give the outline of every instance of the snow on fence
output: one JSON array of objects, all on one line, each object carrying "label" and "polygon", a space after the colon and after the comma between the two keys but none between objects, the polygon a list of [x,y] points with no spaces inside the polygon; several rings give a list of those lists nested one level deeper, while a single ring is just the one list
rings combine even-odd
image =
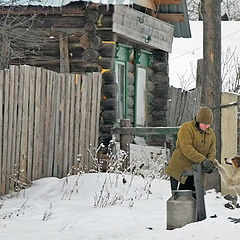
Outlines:
[{"label": "snow on fence", "polygon": [[91,160],[89,154],[86,150],[89,146],[96,147],[98,143],[99,119],[102,78],[100,73],[90,73],[85,75],[75,74],[61,74],[40,68],[25,66],[10,66],[9,69],[0,71],[0,179],[1,193],[2,195],[14,189],[17,183],[21,182],[23,184],[42,177],[52,176],[61,177],[66,176],[77,159],[78,154],[81,153],[81,161],[87,168],[91,167]]}]

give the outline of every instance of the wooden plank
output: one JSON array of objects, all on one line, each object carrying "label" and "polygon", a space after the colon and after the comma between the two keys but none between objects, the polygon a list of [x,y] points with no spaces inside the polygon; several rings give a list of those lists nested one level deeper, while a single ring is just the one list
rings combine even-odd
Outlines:
[{"label": "wooden plank", "polygon": [[75,99],[76,99],[75,92],[75,86],[76,88],[75,79],[75,74],[71,74],[70,83],[71,83],[70,98],[70,115],[69,113],[70,119],[69,136],[69,147],[68,151],[69,171],[70,171],[73,166],[74,162],[74,156],[73,152],[74,146],[74,135],[75,131],[74,127],[75,127],[74,123],[75,113],[75,109],[74,109],[76,104]]},{"label": "wooden plank", "polygon": [[16,147],[15,162],[18,172],[19,170],[19,174],[18,178],[20,175],[20,159],[21,141],[22,124],[23,108],[23,95],[24,77],[24,70],[25,72],[24,66],[20,66],[19,73],[18,92],[17,103],[18,101],[17,117],[17,121],[16,119],[17,124],[16,141]]},{"label": "wooden plank", "polygon": [[95,146],[98,147],[99,130],[99,126],[100,112],[101,95],[102,83],[102,74],[99,73],[98,76],[98,86],[97,97],[97,101],[96,118],[96,128],[95,133],[96,131],[95,140]]},{"label": "wooden plank", "polygon": [[170,5],[176,4],[177,5],[182,4],[182,0],[153,0],[156,5],[161,5],[165,4]]},{"label": "wooden plank", "polygon": [[92,93],[93,77],[92,73],[87,73],[88,88],[87,89],[87,97],[86,112],[86,116],[85,120],[86,122],[85,127],[86,125],[85,145],[84,150],[85,148],[86,156],[86,165],[88,172],[90,169],[89,170],[90,165],[90,161],[92,161],[91,157],[88,150],[92,150],[90,147],[90,140],[91,122],[90,124],[91,119],[91,115],[92,97]]},{"label": "wooden plank", "polygon": [[196,189],[196,197],[197,215],[198,221],[202,221],[202,220],[206,219],[206,213],[204,195],[204,189],[202,180],[203,178],[202,173],[201,164],[195,164],[193,167],[194,180],[194,184]]},{"label": "wooden plank", "polygon": [[157,13],[156,18],[157,16],[157,19],[168,22],[184,22],[185,20],[185,18],[184,14],[180,13]]},{"label": "wooden plank", "polygon": [[[4,123],[3,136],[3,140],[8,139],[8,129],[9,125],[8,120],[8,116],[9,98],[9,70],[4,70],[4,76],[5,80],[4,85],[4,117],[3,115]],[[8,154],[8,141],[3,141],[3,153],[2,176],[2,192],[3,194],[8,193],[8,188],[9,186],[7,185],[8,171],[8,158],[7,160]]]},{"label": "wooden plank", "polygon": [[30,181],[32,180],[32,173],[33,159],[34,133],[34,123],[35,105],[35,95],[36,69],[35,67],[31,67],[30,77],[29,82],[29,117],[28,122],[29,120],[28,129],[28,143],[27,162],[27,180]]},{"label": "wooden plank", "polygon": [[44,153],[43,155],[44,151],[45,135],[44,136],[45,128],[46,109],[46,98],[47,92],[46,94],[47,84],[47,70],[43,69],[42,68],[41,81],[41,88],[40,107],[40,119],[41,119],[39,127],[39,137],[38,155],[39,159],[38,164],[38,178],[44,177],[43,176],[44,158],[43,159]]},{"label": "wooden plank", "polygon": [[81,91],[82,78],[80,74],[76,74],[75,77],[75,81],[76,89],[75,87],[76,97],[75,114],[75,130],[74,137],[75,135],[74,142],[74,165],[78,166],[76,165],[80,164],[77,162],[78,158],[78,154],[80,153],[79,147],[80,143],[80,136],[79,134],[81,121],[80,123],[80,111]]},{"label": "wooden plank", "polygon": [[63,150],[64,146],[65,128],[64,118],[65,114],[65,74],[61,74],[61,93],[60,100],[61,98],[60,107],[60,128],[59,143],[58,160],[57,160],[59,165],[58,166],[58,177],[63,177],[63,154],[64,154]]},{"label": "wooden plank", "polygon": [[19,86],[19,67],[17,66],[13,66],[14,68],[14,94],[13,111],[13,125],[12,146],[11,159],[13,160],[14,172],[14,177],[17,178],[18,176],[18,166],[16,156],[16,149],[17,131],[17,120],[18,104]]},{"label": "wooden plank", "polygon": [[45,107],[44,121],[44,125],[43,140],[44,138],[43,145],[43,177],[47,177],[48,169],[48,155],[49,143],[50,121],[50,117],[51,107],[50,109],[51,103],[51,82],[50,77],[51,71],[47,70],[46,73],[46,91],[44,107]]},{"label": "wooden plank", "polygon": [[92,94],[92,98],[91,115],[91,123],[90,140],[90,144],[94,147],[96,147],[95,142],[96,127],[96,123],[97,115],[96,117],[97,112],[98,98],[98,81],[99,81],[98,77],[99,73],[94,72],[93,75],[93,79]]},{"label": "wooden plank", "polygon": [[149,135],[159,135],[164,134],[162,135],[169,134],[177,134],[179,129],[179,127],[124,127],[122,128],[117,128],[111,129],[111,133],[116,134],[123,134],[140,135],[144,135],[142,136]]},{"label": "wooden plank", "polygon": [[3,107],[4,99],[3,101],[4,84],[4,71],[2,70],[0,70],[0,124],[1,122],[0,127],[0,197],[3,194],[2,189],[2,180],[3,172],[2,174],[3,168],[2,169],[3,162],[3,156],[2,152],[3,138]]},{"label": "wooden plank", "polygon": [[177,93],[178,95],[176,96],[178,96],[176,105],[175,109],[175,113],[174,117],[175,121],[175,125],[178,126],[179,122],[178,124],[180,113],[180,109],[183,97],[183,93],[182,89],[178,89],[178,93]]},{"label": "wooden plank", "polygon": [[55,137],[56,111],[56,107],[57,89],[57,80],[56,75],[58,74],[52,71],[50,73],[51,89],[50,108],[50,113],[49,120],[50,120],[49,124],[50,128],[49,135],[49,140],[48,159],[48,167],[47,176],[51,177],[52,175],[53,177],[53,172],[54,146]]},{"label": "wooden plank", "polygon": [[56,80],[55,78],[56,86],[56,93],[55,112],[55,128],[54,133],[55,131],[54,140],[54,155],[53,172],[53,176],[56,177],[58,176],[58,168],[60,164],[59,147],[59,143],[60,143],[59,139],[60,131],[60,123],[59,125],[60,117],[60,113],[61,93],[61,76],[60,74],[56,74]]},{"label": "wooden plank", "polygon": [[7,141],[4,141],[6,138],[7,140],[8,126],[8,105],[9,87],[9,74],[8,70],[4,70],[3,79],[4,80],[3,87],[3,100],[4,108],[3,121],[3,142],[2,159],[2,171],[1,192],[3,196],[6,192],[6,187],[7,169]]},{"label": "wooden plank", "polygon": [[[98,100],[97,102],[98,92],[98,73],[93,73],[92,76],[93,80],[92,85],[92,95],[91,114],[90,119],[91,117],[90,124],[90,141],[89,139],[90,147],[90,151],[93,153],[91,154],[95,154],[96,148],[97,147],[95,142],[96,140],[95,136],[96,134],[96,116],[97,108]],[[93,159],[90,159],[89,164],[89,169],[93,169]]]},{"label": "wooden plank", "polygon": [[15,79],[15,75],[14,66],[10,66],[9,71],[9,98],[8,117],[8,125],[9,123],[8,130],[8,140],[7,138],[8,144],[8,151],[7,155],[8,167],[7,175],[8,175],[6,183],[7,187],[8,185],[7,189],[10,189],[12,192],[14,189],[14,182],[9,180],[11,179],[9,178],[13,178],[14,172],[14,158],[11,158],[12,152],[14,152],[13,147],[16,147],[12,145],[13,135],[13,118],[14,114],[13,110],[14,102],[14,95]]},{"label": "wooden plank", "polygon": [[52,112],[51,112],[52,92],[52,71],[47,71],[46,86],[46,91],[45,106],[45,110],[44,129],[44,134],[43,153],[43,176],[45,177],[49,177],[48,172],[50,171],[49,168],[49,152],[51,133],[51,116]]},{"label": "wooden plank", "polygon": [[148,34],[152,36],[157,38],[157,37],[161,36],[161,40],[163,39],[167,39],[171,40],[173,38],[174,26],[166,22],[160,20],[156,18],[152,18],[148,19],[149,15],[139,14],[140,13],[130,15],[126,15],[121,12],[115,12],[113,18],[113,23],[117,23],[126,27],[126,31],[130,29],[134,29],[134,33],[139,35]]},{"label": "wooden plank", "polygon": [[84,171],[86,168],[86,148],[85,150],[86,143],[85,145],[86,138],[85,140],[86,132],[86,114],[87,98],[87,94],[88,80],[87,75],[83,74],[82,76],[81,93],[81,103],[80,128],[80,133],[79,135],[80,139],[79,150],[79,154],[81,154],[81,161]]},{"label": "wooden plank", "polygon": [[59,41],[60,57],[60,72],[63,73],[68,73],[70,72],[69,57],[68,41],[68,37],[60,33],[59,36]]},{"label": "wooden plank", "polygon": [[[128,26],[120,24],[116,22],[114,22],[113,25],[113,31],[123,36],[127,37],[143,44],[159,49],[163,50],[167,52],[171,52],[172,50],[172,37],[170,40],[166,41],[167,37],[162,37],[158,39],[153,37],[150,35],[149,29],[149,27],[147,33],[142,33],[137,30],[134,30],[132,29],[130,23]],[[151,39],[148,43],[146,38],[149,36],[151,36],[151,37]],[[156,30],[153,30],[153,36],[155,31]],[[158,34],[160,33],[158,32],[157,32]]]},{"label": "wooden plank", "polygon": [[25,65],[24,67],[23,65],[24,70],[24,74],[23,93],[23,99],[22,118],[21,136],[20,153],[20,174],[19,178],[21,182],[26,182],[27,172],[27,166],[28,140],[28,128],[29,102],[29,90],[30,84],[29,86],[30,78],[30,72],[31,68],[30,67]]},{"label": "wooden plank", "polygon": [[65,104],[64,109],[65,107],[65,112],[64,117],[65,117],[64,122],[65,132],[64,137],[64,141],[63,164],[63,175],[64,177],[67,176],[69,168],[68,163],[69,158],[68,160],[69,139],[69,123],[70,105],[70,92],[71,80],[71,76],[70,74],[66,74],[65,77]]},{"label": "wooden plank", "polygon": [[39,155],[40,149],[39,151],[40,143],[40,134],[41,114],[41,84],[42,70],[41,68],[37,68],[36,70],[35,87],[36,91],[35,92],[35,105],[34,124],[34,137],[33,135],[34,140],[33,153],[33,165],[32,180],[34,180],[38,179],[39,175],[38,176],[39,168],[39,164],[40,158],[39,160]]}]

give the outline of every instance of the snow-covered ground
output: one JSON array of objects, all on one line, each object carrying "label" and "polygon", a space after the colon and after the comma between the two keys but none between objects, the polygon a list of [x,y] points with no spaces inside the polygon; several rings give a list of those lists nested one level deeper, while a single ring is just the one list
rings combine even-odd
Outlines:
[{"label": "snow-covered ground", "polygon": [[[173,43],[173,47],[172,52],[169,56],[169,69],[170,85],[177,87],[182,87],[180,79],[184,76],[185,79],[193,78],[193,73],[196,77],[197,60],[203,58],[203,30],[202,21],[190,21],[190,25],[192,36],[193,37],[188,39],[180,38],[174,38]],[[228,74],[230,78],[235,76],[233,65],[233,57],[231,58],[233,54],[239,61],[240,57],[240,21],[224,21],[221,23],[222,41],[222,67],[223,79],[227,79],[226,74]],[[195,80],[194,82],[187,88],[191,88],[195,87]],[[226,68],[227,62],[229,66]]]},{"label": "snow-covered ground", "polygon": [[[166,230],[166,201],[170,196],[169,183],[167,180],[157,179],[150,181],[139,176],[124,176],[124,182],[122,175],[108,174],[82,174],[80,177],[76,175],[61,179],[53,178],[46,178],[35,181],[30,188],[22,191],[15,196],[0,200],[0,239],[15,240],[51,240],[55,239],[60,240],[110,240],[114,239],[119,240],[152,240],[162,239],[173,240],[193,240],[212,239],[224,240],[228,239],[235,240],[239,239],[240,224],[235,224],[229,221],[228,217],[240,217],[240,209],[229,210],[223,206],[227,202],[220,194],[216,194],[214,190],[209,190],[205,196],[207,215],[207,219],[200,222],[189,224],[181,228],[173,230]],[[94,207],[94,205],[104,205],[105,202],[109,204],[105,207]],[[104,181],[107,188],[103,192]],[[217,218],[209,218],[216,214]],[[100,202],[100,195],[104,201]],[[116,199],[117,203],[110,206],[115,201]],[[111,195],[104,195],[109,192]]]}]

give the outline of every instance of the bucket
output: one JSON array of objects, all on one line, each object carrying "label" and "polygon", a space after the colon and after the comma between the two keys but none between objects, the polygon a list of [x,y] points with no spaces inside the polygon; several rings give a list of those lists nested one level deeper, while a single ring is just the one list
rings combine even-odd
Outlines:
[{"label": "bucket", "polygon": [[189,223],[195,222],[197,221],[196,200],[192,195],[192,191],[190,190],[174,190],[176,191],[172,191],[172,195],[167,201],[167,230],[171,230],[173,229],[182,227]]}]

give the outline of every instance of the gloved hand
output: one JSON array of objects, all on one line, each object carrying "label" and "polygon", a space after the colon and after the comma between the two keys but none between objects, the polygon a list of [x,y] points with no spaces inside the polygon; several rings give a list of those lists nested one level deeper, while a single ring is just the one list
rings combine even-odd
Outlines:
[{"label": "gloved hand", "polygon": [[208,173],[208,174],[213,172],[214,166],[214,165],[211,160],[210,160],[206,158],[202,163],[201,162],[203,172]]}]

